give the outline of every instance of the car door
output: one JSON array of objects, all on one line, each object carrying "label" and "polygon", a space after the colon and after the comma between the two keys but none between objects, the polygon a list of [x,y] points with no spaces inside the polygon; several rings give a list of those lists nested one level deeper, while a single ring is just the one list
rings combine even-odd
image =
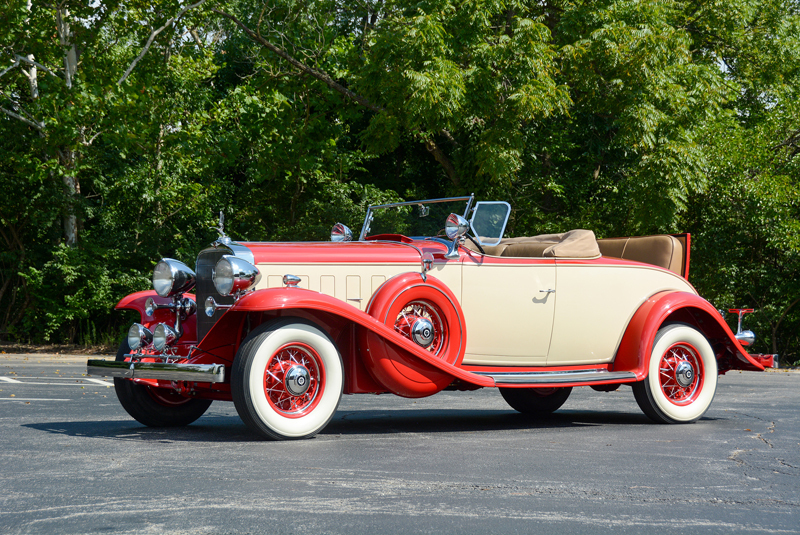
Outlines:
[{"label": "car door", "polygon": [[545,365],[550,343],[556,299],[556,269],[554,259],[535,258],[503,258],[472,254],[464,257],[462,264],[462,282],[461,305],[465,315],[467,327],[467,347],[463,363],[469,365],[527,366]]},{"label": "car door", "polygon": [[642,303],[652,295],[662,291],[688,291],[694,293],[692,287],[681,277],[658,267],[632,263],[610,262],[602,257],[594,260],[557,259],[558,301],[553,326],[552,340],[547,361],[548,366],[600,364],[611,362],[624,332],[633,315]]}]

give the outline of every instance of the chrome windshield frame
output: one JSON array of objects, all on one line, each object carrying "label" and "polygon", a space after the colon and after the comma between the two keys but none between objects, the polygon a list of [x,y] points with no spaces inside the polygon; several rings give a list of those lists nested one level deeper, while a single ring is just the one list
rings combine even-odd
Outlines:
[{"label": "chrome windshield frame", "polygon": [[373,219],[373,214],[374,210],[404,206],[431,204],[447,202],[453,202],[466,201],[466,207],[463,216],[466,219],[474,200],[474,193],[469,196],[431,199],[401,202],[379,205],[370,205],[367,210],[361,232],[357,241],[364,241],[370,229],[370,225]]}]

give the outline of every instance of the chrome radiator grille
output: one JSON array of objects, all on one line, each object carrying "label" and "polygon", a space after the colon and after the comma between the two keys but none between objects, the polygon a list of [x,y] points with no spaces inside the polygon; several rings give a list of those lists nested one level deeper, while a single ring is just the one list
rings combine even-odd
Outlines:
[{"label": "chrome radiator grille", "polygon": [[211,295],[218,304],[233,304],[234,300],[232,296],[222,296],[216,291],[212,279],[213,269],[219,259],[224,255],[229,255],[233,254],[229,248],[221,246],[214,248],[208,248],[200,252],[197,258],[195,271],[197,277],[196,287],[197,309],[197,330],[198,342],[202,340],[211,328],[224,313],[224,309],[218,309],[212,317],[206,316],[204,302]]}]

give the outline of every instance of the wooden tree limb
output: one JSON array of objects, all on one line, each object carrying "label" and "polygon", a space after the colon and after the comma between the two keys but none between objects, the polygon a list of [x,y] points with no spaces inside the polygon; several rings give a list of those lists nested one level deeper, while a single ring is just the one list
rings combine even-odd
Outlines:
[{"label": "wooden tree limb", "polygon": [[43,123],[36,122],[4,108],[0,106],[0,110],[8,116],[17,119],[26,124],[41,132],[44,130],[45,126]]},{"label": "wooden tree limb", "polygon": [[145,46],[135,60],[130,65],[121,78],[117,81],[117,85],[121,85],[126,80],[140,60],[145,56],[157,35],[172,25],[183,16],[186,12],[199,6],[206,2],[206,0],[199,0],[199,1],[183,8],[176,16],[169,19],[167,21],[163,26],[152,32]]},{"label": "wooden tree limb", "polygon": [[[348,89],[337,82],[325,72],[306,65],[250,28],[233,15],[217,8],[210,10],[230,20],[240,28],[254,41],[263,46],[302,72],[324,83],[332,89],[365,108],[377,113],[384,112],[385,109],[373,103],[366,98]],[[460,181],[458,174],[454,166],[445,153],[432,139],[421,136],[417,136],[425,145],[434,158],[443,168],[448,177],[454,185],[459,185]],[[442,129],[439,133],[456,146],[458,144],[448,130]]]},{"label": "wooden tree limb", "polygon": [[254,41],[260,44],[292,65],[299,70],[321,81],[336,91],[362,106],[374,112],[380,112],[384,109],[374,104],[364,97],[353,92],[335,81],[326,73],[308,66],[298,60],[279,47],[273,44],[248,27],[236,17],[224,11],[214,8],[212,11],[230,20],[239,27]]},{"label": "wooden tree limb", "polygon": [[770,150],[777,151],[784,147],[797,146],[798,142],[800,142],[800,128],[791,133],[785,140],[770,147]]},{"label": "wooden tree limb", "polygon": [[24,62],[43,70],[49,74],[54,77],[59,78],[57,74],[47,67],[40,63],[27,57],[22,56],[17,54],[15,58],[15,65],[20,62]]},{"label": "wooden tree limb", "polygon": [[434,158],[443,168],[448,177],[454,185],[459,186],[460,180],[457,172],[451,161],[447,157],[438,145],[432,139],[427,139],[425,142],[427,150],[432,154]]},{"label": "wooden tree limb", "polygon": [[12,70],[19,65],[19,57],[20,56],[16,55],[14,62],[7,68],[0,72],[0,77],[4,76],[7,73]]}]

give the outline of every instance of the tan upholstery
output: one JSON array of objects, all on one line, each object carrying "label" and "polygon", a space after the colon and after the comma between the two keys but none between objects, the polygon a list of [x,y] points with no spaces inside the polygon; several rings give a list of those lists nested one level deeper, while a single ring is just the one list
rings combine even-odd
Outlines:
[{"label": "tan upholstery", "polygon": [[614,257],[646,263],[662,267],[679,275],[683,274],[684,257],[685,253],[682,243],[674,237],[669,235],[655,235],[650,236],[611,238],[597,240],[600,251],[605,256]]},{"label": "tan upholstery", "polygon": [[[661,235],[615,238],[611,238],[596,240],[594,233],[588,230],[577,229],[565,233],[540,235],[529,237],[503,238],[497,245],[484,246],[485,253],[492,256],[517,257],[595,258],[601,255],[652,264],[669,270],[679,275],[683,275],[685,252],[684,244],[678,239],[669,235]],[[468,240],[464,245],[474,251],[478,249]]]},{"label": "tan upholstery", "polygon": [[[594,233],[589,230],[577,229],[564,233],[502,239],[499,244],[490,246],[483,246],[487,255],[509,257],[592,258],[600,257],[600,253]],[[472,250],[477,250],[468,240],[465,245]]]}]

